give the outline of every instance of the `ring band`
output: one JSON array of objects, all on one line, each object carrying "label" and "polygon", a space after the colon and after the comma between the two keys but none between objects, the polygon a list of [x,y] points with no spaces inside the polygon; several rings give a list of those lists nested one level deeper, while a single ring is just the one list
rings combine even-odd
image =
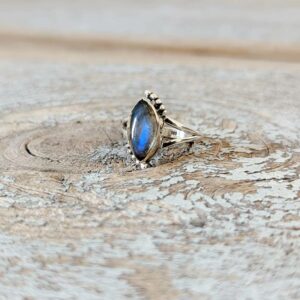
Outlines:
[{"label": "ring band", "polygon": [[187,143],[191,144],[202,137],[199,133],[187,127],[167,116],[165,108],[157,95],[149,91],[145,91],[146,98],[139,100],[132,110],[128,120],[123,123],[123,127],[126,132],[128,141],[128,151],[136,161],[136,165],[139,166],[143,169],[151,166],[150,161],[159,149],[178,144]]}]

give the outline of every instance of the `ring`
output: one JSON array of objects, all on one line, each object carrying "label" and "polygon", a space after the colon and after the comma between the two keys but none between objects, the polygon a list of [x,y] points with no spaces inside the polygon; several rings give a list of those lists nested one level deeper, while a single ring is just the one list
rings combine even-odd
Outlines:
[{"label": "ring", "polygon": [[127,148],[129,153],[135,161],[136,165],[143,169],[151,166],[150,160],[154,157],[158,150],[167,147],[178,144],[187,143],[191,146],[194,142],[202,137],[199,133],[183,125],[167,116],[165,108],[158,96],[152,92],[146,90],[145,93],[146,98],[139,100],[132,110],[128,120],[123,123],[123,127],[128,140]]}]

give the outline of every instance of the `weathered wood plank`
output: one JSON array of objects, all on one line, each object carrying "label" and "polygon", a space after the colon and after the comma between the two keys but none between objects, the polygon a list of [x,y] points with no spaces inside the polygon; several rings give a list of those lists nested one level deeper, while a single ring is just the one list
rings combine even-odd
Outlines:
[{"label": "weathered wood plank", "polygon": [[0,15],[0,38],[5,44],[23,40],[45,45],[50,48],[53,44],[58,44],[62,47],[75,48],[80,50],[119,47],[130,48],[140,48],[144,50],[159,51],[187,52],[197,55],[204,55],[259,58],[267,60],[276,59],[300,62],[300,8],[298,2],[293,0],[283,1],[226,1],[222,0],[212,1],[173,1],[169,2],[153,1],[149,3],[133,0],[128,0],[116,3],[112,1],[59,1],[39,2],[30,0],[26,2],[15,0],[1,4]]},{"label": "weathered wood plank", "polygon": [[[24,2],[13,1],[2,4],[6,8],[0,11],[0,27],[6,42],[0,44],[0,298],[19,299],[224,299],[300,299],[300,281],[300,177],[300,89],[300,68],[298,64],[198,56],[188,51],[167,51],[162,54],[156,46],[149,52],[145,47],[103,46],[105,30],[111,37],[130,33],[135,39],[142,33],[150,36],[143,41],[151,43],[151,33],[160,42],[167,35],[186,41],[209,35],[219,44],[219,39],[265,44],[286,42],[288,47],[298,43],[297,31],[290,30],[298,21],[298,4],[291,1],[266,3],[246,2],[223,7],[222,2],[192,2],[186,6],[176,1],[164,31],[160,31],[163,16],[168,16],[170,7],[159,2],[151,4],[134,2],[135,6],[108,4],[108,11],[97,10],[98,1],[92,11],[84,2],[63,2],[66,8],[57,16],[57,2],[48,3],[46,15],[44,4],[28,1],[24,10]],[[159,93],[171,115],[203,133],[204,144],[194,146],[191,153],[173,161],[165,156],[157,167],[139,171],[132,170],[121,135],[121,123],[145,89],[151,89]],[[112,13],[122,19],[114,26],[103,21],[104,27],[99,29],[98,16],[108,19]],[[214,35],[226,14],[221,13],[225,8],[231,30]],[[74,43],[63,38],[62,32],[75,34]],[[150,10],[143,14],[146,19],[139,28],[140,12],[144,11],[147,4]],[[186,38],[179,24],[193,29]],[[87,37],[89,42],[86,48],[74,47]],[[50,22],[54,18],[64,21],[64,26]],[[52,44],[46,35],[47,31],[55,40],[61,42]],[[284,24],[278,31],[272,31],[271,26]],[[11,39],[6,33],[10,31],[15,32]],[[207,24],[208,31],[201,28],[202,24]],[[264,28],[266,11],[268,26]],[[234,29],[237,21],[240,25],[239,30]]]},{"label": "weathered wood plank", "polygon": [[[127,65],[28,62],[20,60],[1,62],[1,81],[5,88],[1,94],[2,112],[1,116],[0,167],[1,223],[1,294],[5,297],[69,297],[138,298],[142,296],[158,299],[165,294],[170,298],[245,297],[251,293],[257,298],[298,298],[299,286],[299,188],[299,87],[300,71],[289,64],[262,63],[254,66],[249,62],[228,61],[219,66],[209,61],[189,66],[162,64],[154,66],[127,61]],[[171,113],[180,120],[191,124],[206,136],[206,146],[195,147],[193,154],[148,170],[127,172],[126,153],[122,144],[119,124],[146,87],[157,88]]]}]

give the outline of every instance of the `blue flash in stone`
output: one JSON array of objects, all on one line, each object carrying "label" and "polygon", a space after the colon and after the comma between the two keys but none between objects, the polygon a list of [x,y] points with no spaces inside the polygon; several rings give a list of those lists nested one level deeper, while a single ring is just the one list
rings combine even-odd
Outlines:
[{"label": "blue flash in stone", "polygon": [[133,109],[132,111],[130,123],[130,138],[131,142],[132,150],[136,158],[141,161],[145,159],[147,156],[155,138],[156,138],[156,135],[158,127],[154,110],[148,102],[144,100],[140,100]]}]

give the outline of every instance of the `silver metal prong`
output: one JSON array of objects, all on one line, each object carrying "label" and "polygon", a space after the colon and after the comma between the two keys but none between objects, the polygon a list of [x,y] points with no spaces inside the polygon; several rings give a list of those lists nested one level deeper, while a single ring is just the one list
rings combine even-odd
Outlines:
[{"label": "silver metal prong", "polygon": [[158,96],[156,94],[152,93],[147,97],[152,101],[154,101],[158,99]]},{"label": "silver metal prong", "polygon": [[152,102],[158,99],[159,97],[154,93],[148,90],[146,90],[145,93],[146,97]]},{"label": "silver metal prong", "polygon": [[164,105],[161,105],[158,110],[161,114],[163,111],[164,113],[165,109]]},{"label": "silver metal prong", "polygon": [[161,114],[162,117],[165,118],[166,118],[167,112],[167,110],[164,110]]},{"label": "silver metal prong", "polygon": [[151,95],[149,94],[152,94],[152,92],[148,90],[144,90],[146,91],[144,93],[147,98]]},{"label": "silver metal prong", "polygon": [[146,163],[140,163],[141,170],[142,169],[144,169],[148,168],[149,165]]},{"label": "silver metal prong", "polygon": [[156,110],[160,109],[161,105],[162,107],[162,103],[163,102],[159,101],[154,104],[154,105],[156,109]]}]

